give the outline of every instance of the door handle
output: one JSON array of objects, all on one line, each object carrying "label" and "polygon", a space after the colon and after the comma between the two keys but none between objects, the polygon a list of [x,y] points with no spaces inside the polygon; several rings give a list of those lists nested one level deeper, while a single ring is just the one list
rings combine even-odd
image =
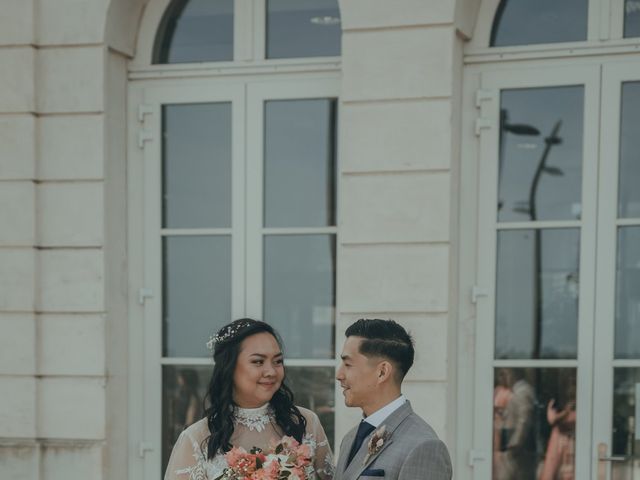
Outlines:
[{"label": "door handle", "polygon": [[599,461],[616,462],[624,462],[628,460],[628,456],[603,456],[598,458]]},{"label": "door handle", "polygon": [[598,480],[607,480],[607,462],[624,462],[628,460],[628,456],[611,456],[607,455],[608,448],[606,443],[598,443],[598,459],[597,476]]}]

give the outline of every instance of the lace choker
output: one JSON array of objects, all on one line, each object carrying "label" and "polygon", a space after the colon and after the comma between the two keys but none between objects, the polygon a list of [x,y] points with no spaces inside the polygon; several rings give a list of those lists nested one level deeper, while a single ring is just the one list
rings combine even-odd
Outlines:
[{"label": "lace choker", "polygon": [[249,428],[249,430],[255,430],[260,432],[273,420],[273,412],[269,402],[259,408],[246,408],[236,407],[234,411],[236,422]]}]

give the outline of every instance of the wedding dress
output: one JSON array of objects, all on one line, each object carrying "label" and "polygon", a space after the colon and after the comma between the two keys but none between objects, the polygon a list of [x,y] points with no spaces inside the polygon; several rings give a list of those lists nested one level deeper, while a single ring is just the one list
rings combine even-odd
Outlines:
[{"label": "wedding dress", "polygon": [[[212,460],[207,459],[207,441],[209,434],[207,419],[204,418],[185,429],[178,438],[172,452],[165,475],[164,480],[213,480],[222,474],[224,469],[228,466],[224,455],[218,452]],[[236,408],[234,431],[229,442],[235,447],[242,447],[247,451],[256,446],[267,452],[273,442],[277,442],[282,438],[283,434],[277,424],[271,407],[268,403],[261,407],[250,409]],[[298,407],[306,421],[306,433],[302,441],[311,447],[314,476],[318,480],[332,480],[334,470],[332,453],[324,431],[316,414],[306,408]]]}]

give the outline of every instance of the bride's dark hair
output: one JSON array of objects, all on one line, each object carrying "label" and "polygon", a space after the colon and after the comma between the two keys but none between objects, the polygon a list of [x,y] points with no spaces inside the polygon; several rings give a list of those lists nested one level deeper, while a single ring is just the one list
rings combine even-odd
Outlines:
[{"label": "bride's dark hair", "polygon": [[[205,400],[210,405],[205,409],[205,414],[211,434],[206,440],[207,446],[207,458],[211,459],[220,451],[224,453],[228,452],[232,447],[230,440],[234,430],[233,377],[242,341],[246,338],[256,334],[265,332],[271,334],[282,349],[282,342],[276,331],[268,323],[248,318],[243,318],[232,322],[221,328],[212,340],[214,348],[213,358],[215,363]],[[276,423],[286,435],[294,437],[298,442],[302,442],[306,427],[306,420],[294,404],[292,391],[287,387],[284,378],[281,385],[269,402],[273,409]]]}]

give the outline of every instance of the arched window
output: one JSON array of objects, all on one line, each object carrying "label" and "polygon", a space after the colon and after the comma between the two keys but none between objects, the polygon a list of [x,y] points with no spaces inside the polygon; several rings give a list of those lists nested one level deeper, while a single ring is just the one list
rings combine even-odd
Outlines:
[{"label": "arched window", "polygon": [[583,41],[587,39],[588,15],[588,0],[502,0],[497,8],[491,32],[490,45],[491,47]]},{"label": "arched window", "polygon": [[228,61],[233,60],[233,30],[234,0],[174,0],[165,12],[156,35],[152,63],[157,64],[220,61]]},{"label": "arched window", "polygon": [[[240,3],[248,0],[173,0],[165,11],[155,39],[152,60],[153,64],[230,61],[234,60],[234,25],[239,26],[234,19],[234,11],[242,15]],[[339,56],[341,48],[340,16],[337,0],[264,0],[264,10],[256,9],[264,13],[256,15],[255,23],[245,23],[248,37],[252,33],[249,25],[263,24],[265,28],[254,31],[259,35],[264,31],[264,51],[256,57],[272,59]]]}]

